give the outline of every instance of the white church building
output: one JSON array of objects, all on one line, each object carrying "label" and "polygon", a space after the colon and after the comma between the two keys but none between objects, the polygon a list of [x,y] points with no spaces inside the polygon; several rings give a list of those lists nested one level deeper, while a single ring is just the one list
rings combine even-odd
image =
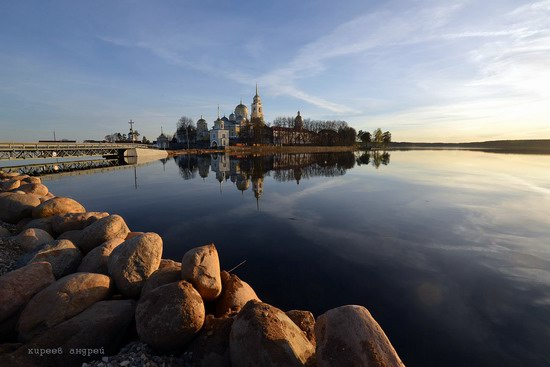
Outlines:
[{"label": "white church building", "polygon": [[[214,121],[214,125],[209,133],[210,143],[210,148],[215,148],[228,146],[230,144],[230,140],[234,140],[238,139],[241,128],[251,123],[248,114],[249,112],[247,106],[243,104],[242,99],[240,104],[236,106],[234,112],[230,114],[229,118],[225,117],[220,118],[219,107],[218,108],[218,118]],[[256,92],[251,105],[251,118],[258,119],[263,123],[264,119],[263,110],[261,99],[258,93],[258,87],[256,84]],[[203,126],[207,126],[205,122]]]}]

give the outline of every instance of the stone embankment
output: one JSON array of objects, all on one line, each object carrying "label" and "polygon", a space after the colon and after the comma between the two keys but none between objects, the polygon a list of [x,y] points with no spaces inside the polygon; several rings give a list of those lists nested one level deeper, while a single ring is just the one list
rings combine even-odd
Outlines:
[{"label": "stone embankment", "polygon": [[221,270],[217,248],[212,244],[189,249],[180,262],[162,258],[163,240],[157,233],[132,232],[122,217],[102,212],[89,212],[78,202],[70,198],[55,196],[35,177],[0,172],[0,265],[0,366],[269,366],[404,366],[383,331],[363,306],[343,306],[328,311],[315,319],[310,311],[294,310],[286,312],[261,301],[251,286],[234,274]]}]

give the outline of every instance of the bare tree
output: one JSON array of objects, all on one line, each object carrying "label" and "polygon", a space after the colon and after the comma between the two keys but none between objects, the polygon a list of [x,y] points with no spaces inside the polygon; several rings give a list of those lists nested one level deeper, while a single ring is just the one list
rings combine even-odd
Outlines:
[{"label": "bare tree", "polygon": [[177,123],[177,129],[175,134],[178,142],[187,142],[187,147],[189,150],[189,144],[191,140],[194,141],[196,137],[196,132],[197,132],[194,120],[186,116],[182,116]]}]

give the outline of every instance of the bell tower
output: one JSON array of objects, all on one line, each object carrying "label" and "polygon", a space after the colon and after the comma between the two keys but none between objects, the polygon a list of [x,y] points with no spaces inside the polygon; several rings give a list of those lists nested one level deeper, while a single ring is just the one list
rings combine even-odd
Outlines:
[{"label": "bell tower", "polygon": [[259,119],[263,122],[264,121],[264,117],[262,104],[261,99],[258,93],[258,86],[256,82],[256,93],[253,99],[253,102],[251,106],[251,120],[254,119]]}]

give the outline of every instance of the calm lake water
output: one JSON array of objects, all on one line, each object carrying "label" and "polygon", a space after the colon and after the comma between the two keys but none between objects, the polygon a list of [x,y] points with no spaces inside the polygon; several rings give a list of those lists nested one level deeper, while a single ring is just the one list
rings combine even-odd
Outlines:
[{"label": "calm lake water", "polygon": [[463,151],[394,151],[384,156],[368,157],[353,153],[273,156],[249,158],[205,156],[180,157],[137,167],[77,176],[55,177],[45,182],[55,194],[73,197],[91,211],[106,211],[123,215],[132,230],[157,232],[163,237],[165,245],[164,257],[179,260],[189,248],[213,242],[219,250],[222,267],[228,269],[247,259],[234,273],[253,286],[261,299],[284,310],[307,309],[318,315],[331,308],[346,304],[358,304],[366,306],[383,328],[407,366],[550,366],[550,156],[501,154]]}]

